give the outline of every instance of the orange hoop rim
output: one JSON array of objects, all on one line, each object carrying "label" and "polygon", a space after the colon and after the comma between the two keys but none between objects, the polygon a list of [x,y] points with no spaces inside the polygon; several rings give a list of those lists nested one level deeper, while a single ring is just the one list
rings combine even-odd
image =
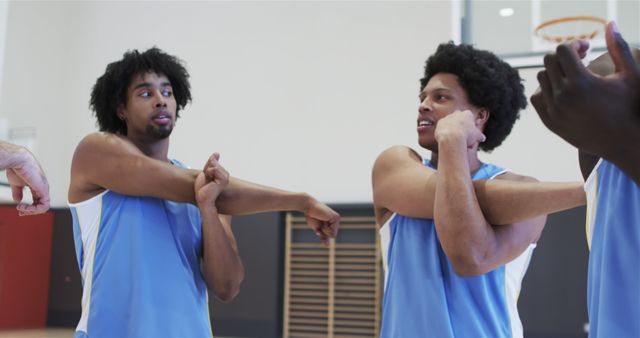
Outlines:
[{"label": "orange hoop rim", "polygon": [[598,33],[599,29],[594,30],[590,32],[577,35],[569,35],[565,36],[555,35],[551,35],[545,34],[540,32],[540,30],[546,27],[559,23],[563,22],[580,21],[591,21],[602,24],[604,27],[607,23],[605,18],[594,16],[584,16],[573,16],[557,18],[553,19],[543,22],[537,26],[534,30],[534,35],[539,37],[545,40],[557,43],[579,39],[586,39],[590,40],[594,38]]}]

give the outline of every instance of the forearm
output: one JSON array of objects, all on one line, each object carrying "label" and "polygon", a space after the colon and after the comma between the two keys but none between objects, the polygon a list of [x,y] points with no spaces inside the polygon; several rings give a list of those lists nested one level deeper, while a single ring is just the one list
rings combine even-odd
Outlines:
[{"label": "forearm", "polygon": [[4,170],[8,168],[12,168],[17,166],[24,161],[26,157],[30,155],[28,151],[23,147],[15,145],[0,140],[0,170]]},{"label": "forearm", "polygon": [[304,193],[295,193],[260,185],[239,179],[235,178],[230,178],[229,184],[216,200],[216,206],[220,213],[231,215],[238,215],[272,211],[305,211],[311,198],[310,196]]},{"label": "forearm", "polygon": [[458,273],[466,274],[471,271],[483,261],[486,253],[490,251],[486,247],[490,246],[494,237],[491,227],[486,221],[477,201],[469,170],[465,139],[459,140],[439,140],[439,147],[438,176],[436,186],[434,213],[435,226],[442,247]]},{"label": "forearm", "polygon": [[197,205],[195,194],[193,189],[196,177],[201,171],[193,169],[189,169],[173,166],[170,169],[162,174],[158,173],[157,177],[165,176],[166,180],[158,182],[165,182],[162,184],[151,184],[147,181],[145,186],[137,186],[135,191],[139,193],[146,190],[151,196],[178,202],[189,203]]},{"label": "forearm", "polygon": [[196,178],[201,171],[200,170],[179,168],[174,168],[180,170],[174,174],[174,178],[175,188],[170,192],[171,196],[166,199],[182,202],[189,203],[197,205],[195,193],[193,188]]},{"label": "forearm", "polygon": [[[473,181],[475,193],[485,218],[492,224],[510,224],[537,216],[568,209],[586,203],[582,183],[542,183],[496,179]],[[424,166],[417,155],[412,156],[408,149],[400,147],[394,147],[382,154],[375,164],[372,177],[374,201],[375,205],[406,216],[412,217],[433,219],[438,177],[442,174]],[[531,200],[541,200],[545,202],[532,208],[529,204]],[[502,204],[510,205],[510,208],[499,208]]]},{"label": "forearm", "polygon": [[[558,188],[561,193],[553,192],[548,188],[541,189],[542,194],[537,191],[527,191],[527,197],[514,201],[510,191],[503,195],[499,192],[494,192],[485,211],[500,211],[500,216],[504,217],[509,213],[502,210],[511,210],[514,216],[510,222],[495,223],[486,217],[487,213],[482,211],[469,172],[464,143],[447,142],[439,141],[440,154],[434,214],[435,226],[442,247],[457,273],[466,276],[483,274],[515,258],[529,245],[538,238],[546,219],[545,209],[561,208],[579,199],[584,193],[580,183],[569,189]],[[534,180],[533,179],[511,174],[508,179]],[[576,196],[562,194],[573,189]],[[527,210],[533,210],[530,217],[526,217]],[[538,196],[542,198],[542,202],[536,199],[530,196]],[[502,180],[490,180],[485,183],[498,182]],[[521,185],[526,185],[526,182],[517,182]],[[531,184],[540,185],[536,181]],[[548,203],[540,206],[544,202]]]},{"label": "forearm", "polygon": [[216,296],[223,301],[229,301],[235,297],[239,291],[241,283],[244,277],[244,268],[240,258],[232,232],[224,226],[217,211],[211,207],[201,207],[203,243],[203,273],[209,288],[213,290]]},{"label": "forearm", "polygon": [[568,209],[586,204],[586,196],[581,182],[558,183],[554,182],[517,182],[494,179],[496,180],[479,181],[475,182],[476,194],[479,204],[488,222],[495,225],[500,224],[511,224],[535,217]]},{"label": "forearm", "polygon": [[[582,182],[528,182],[493,179],[491,180],[480,180],[472,182],[475,195],[485,219],[491,224],[511,224],[534,217],[568,209],[585,204],[586,200]],[[437,193],[437,183],[442,173],[442,168],[440,164],[438,173],[431,176],[424,185],[420,185],[420,190],[403,196],[397,195],[397,201],[388,201],[387,208],[395,212],[412,217],[434,219],[435,197]]]}]

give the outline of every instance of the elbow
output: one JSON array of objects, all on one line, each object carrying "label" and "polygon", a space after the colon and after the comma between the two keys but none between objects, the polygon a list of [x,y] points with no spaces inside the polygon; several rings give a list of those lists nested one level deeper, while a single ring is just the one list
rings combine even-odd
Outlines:
[{"label": "elbow", "polygon": [[232,283],[230,282],[223,286],[215,288],[214,291],[216,298],[225,303],[229,303],[229,302],[233,301],[240,291],[240,283]]},{"label": "elbow", "polygon": [[235,288],[237,289],[231,289],[223,291],[216,292],[216,298],[222,302],[225,303],[229,303],[235,299],[240,290],[240,288]]},{"label": "elbow", "polygon": [[472,277],[482,275],[490,271],[491,271],[491,267],[485,263],[484,255],[478,253],[472,252],[466,252],[462,253],[451,255],[449,259],[455,273],[462,277]]},{"label": "elbow", "polygon": [[234,300],[239,293],[241,288],[241,284],[244,278],[244,268],[241,266],[239,271],[236,273],[234,278],[227,278],[223,280],[219,280],[212,283],[212,287],[208,288],[215,294],[216,298],[225,303],[228,303]]}]

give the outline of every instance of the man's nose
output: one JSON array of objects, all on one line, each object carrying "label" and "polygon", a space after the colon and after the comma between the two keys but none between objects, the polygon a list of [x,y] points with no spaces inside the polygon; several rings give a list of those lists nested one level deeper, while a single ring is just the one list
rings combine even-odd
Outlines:
[{"label": "man's nose", "polygon": [[158,107],[166,107],[167,105],[166,99],[162,94],[162,92],[158,91],[157,91],[156,95],[156,99],[155,106]]},{"label": "man's nose", "polygon": [[427,97],[420,102],[418,109],[419,113],[423,113],[432,111],[433,109],[430,101],[428,97]]}]

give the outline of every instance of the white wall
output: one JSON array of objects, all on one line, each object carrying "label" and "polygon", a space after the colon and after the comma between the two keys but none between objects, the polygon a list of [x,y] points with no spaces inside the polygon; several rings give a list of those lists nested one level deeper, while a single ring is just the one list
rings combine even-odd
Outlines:
[{"label": "white wall", "polygon": [[[419,78],[426,58],[438,44],[452,38],[451,3],[444,1],[424,2],[39,2],[10,2],[0,116],[9,118],[12,127],[35,127],[37,134],[37,154],[50,179],[54,206],[65,206],[69,177],[69,166],[75,146],[82,137],[97,128],[88,107],[90,89],[107,64],[120,58],[124,50],[136,48],[142,50],[155,45],[184,60],[192,76],[193,104],[184,111],[172,138],[170,155],[198,168],[212,151],[222,152],[222,162],[234,176],[287,189],[307,191],[328,202],[371,202],[370,168],[377,155],[385,148],[394,144],[416,145],[415,123]],[[575,178],[575,164],[560,150],[568,147],[548,133],[529,111],[516,128],[503,147],[487,157],[521,172],[552,181]]]},{"label": "white wall", "polygon": [[7,23],[9,8],[9,2],[5,1],[0,1],[0,93],[2,86],[2,78],[4,62],[5,48],[5,44],[7,27]]},{"label": "white wall", "polygon": [[438,42],[450,39],[450,4],[446,2],[378,2],[372,3],[270,2],[142,2],[132,3],[82,2],[11,2],[9,15],[2,110],[13,126],[34,126],[38,134],[37,154],[50,178],[54,205],[65,205],[71,156],[77,142],[96,127],[87,106],[91,86],[109,62],[119,59],[125,50],[133,48],[144,49],[155,45],[185,60],[191,73],[194,101],[183,113],[172,139],[171,155],[198,168],[212,151],[221,151],[224,165],[236,176],[293,190],[306,190],[329,202],[365,202],[370,200],[370,167],[378,153],[385,147],[395,143],[414,144],[414,122],[418,81],[424,60]]},{"label": "white wall", "polygon": [[[9,3],[5,1],[0,1],[0,94],[2,91],[2,78],[4,62],[5,48],[5,41],[7,25],[7,20],[9,7]],[[3,186],[0,189],[0,203],[12,201],[11,188]],[[0,113],[0,140],[8,140],[7,130],[8,132],[7,120],[2,118],[1,110]],[[0,182],[5,182],[7,181],[4,175],[0,173]],[[0,103],[2,99],[1,94],[0,96]]]}]

